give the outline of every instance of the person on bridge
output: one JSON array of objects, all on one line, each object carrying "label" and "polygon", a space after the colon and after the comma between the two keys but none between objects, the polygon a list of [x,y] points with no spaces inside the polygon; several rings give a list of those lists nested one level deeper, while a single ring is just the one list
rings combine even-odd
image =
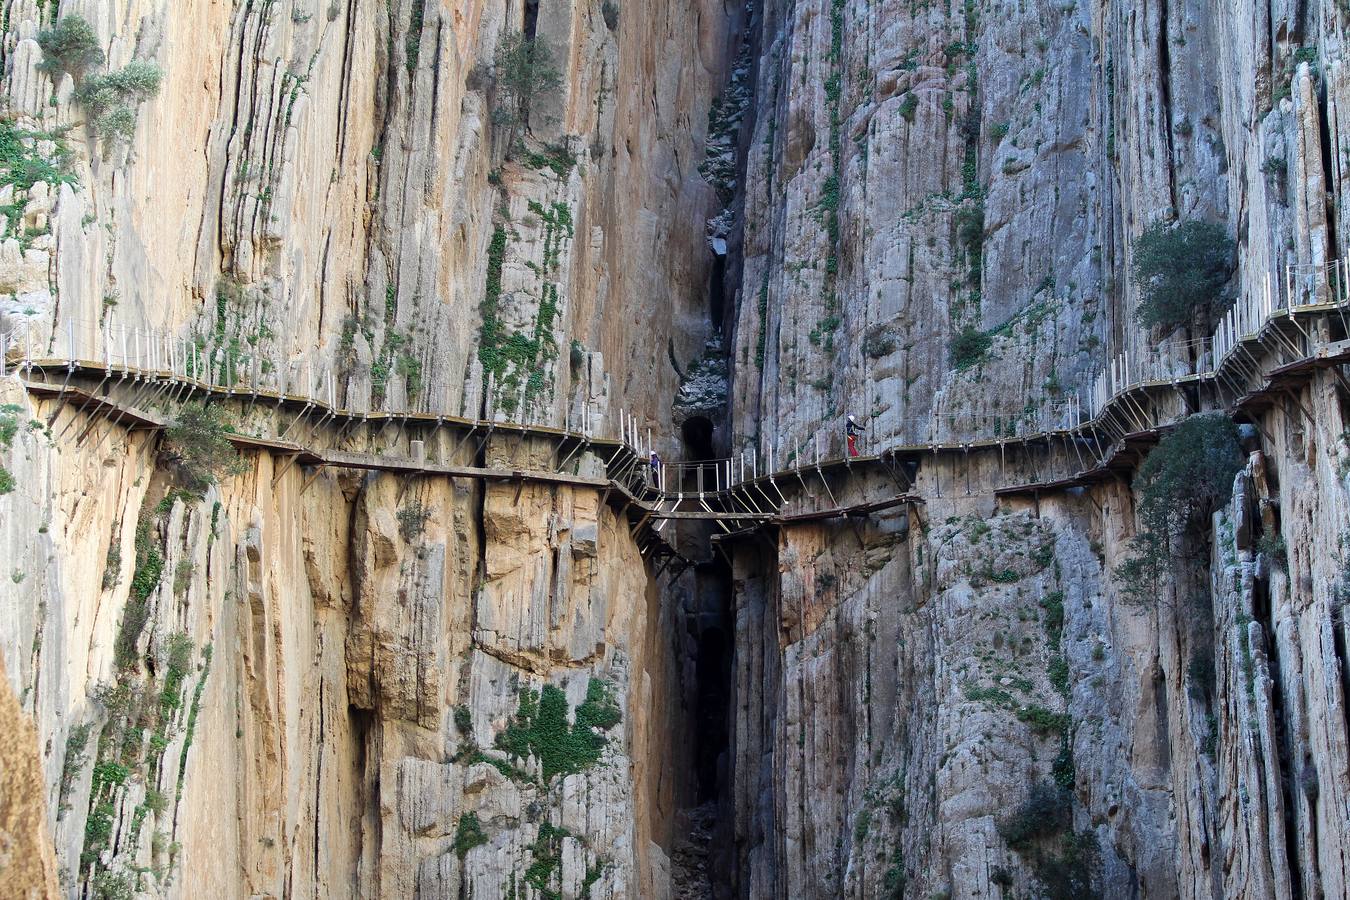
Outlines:
[{"label": "person on bridge", "polygon": [[859,425],[853,415],[848,415],[846,423],[846,430],[847,448],[849,457],[858,457],[859,455],[857,444],[857,435],[864,430],[863,426]]},{"label": "person on bridge", "polygon": [[662,463],[658,453],[653,449],[650,453],[649,463],[650,467],[651,486],[659,490],[661,486],[661,467]]}]

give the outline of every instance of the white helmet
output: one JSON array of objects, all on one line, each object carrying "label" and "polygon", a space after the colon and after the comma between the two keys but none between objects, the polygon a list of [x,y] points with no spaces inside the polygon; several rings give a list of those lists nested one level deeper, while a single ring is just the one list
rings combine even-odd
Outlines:
[{"label": "white helmet", "polygon": [[856,424],[856,421],[854,416],[850,414],[849,416],[848,414],[848,421]]}]

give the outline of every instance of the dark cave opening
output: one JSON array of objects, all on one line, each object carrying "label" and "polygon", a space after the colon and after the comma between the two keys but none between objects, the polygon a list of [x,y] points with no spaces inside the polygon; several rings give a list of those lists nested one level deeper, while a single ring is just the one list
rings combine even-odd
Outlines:
[{"label": "dark cave opening", "polygon": [[681,837],[675,849],[672,881],[676,889],[674,896],[718,900],[732,897],[733,836],[733,710],[735,702],[735,631],[733,621],[733,577],[730,563],[715,552],[695,565],[683,602],[683,699],[685,732],[682,741],[687,767],[681,790]]},{"label": "dark cave opening", "polygon": [[681,434],[686,460],[693,462],[711,460],[715,458],[713,443],[714,425],[707,416],[691,416],[681,424]]}]

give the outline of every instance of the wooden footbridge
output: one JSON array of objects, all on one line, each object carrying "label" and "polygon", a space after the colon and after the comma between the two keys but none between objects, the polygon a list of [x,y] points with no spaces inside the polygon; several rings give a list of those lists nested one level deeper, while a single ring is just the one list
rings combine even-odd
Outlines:
[{"label": "wooden footbridge", "polygon": [[[243,426],[230,439],[240,451],[265,450],[282,458],[275,480],[298,464],[306,473],[305,488],[325,469],[339,468],[508,483],[569,485],[597,490],[627,519],[646,556],[679,557],[661,533],[670,520],[709,520],[725,533],[867,515],[936,497],[969,496],[992,481],[999,496],[1058,489],[1126,473],[1169,425],[1202,409],[1255,410],[1328,368],[1350,394],[1339,365],[1350,360],[1350,265],[1340,262],[1318,269],[1310,279],[1292,269],[1278,290],[1271,283],[1233,308],[1210,338],[1188,346],[1184,365],[1160,353],[1147,360],[1133,353],[1116,356],[1088,391],[1065,400],[1055,425],[1014,435],[966,440],[903,440],[905,435],[938,430],[932,421],[899,423],[874,455],[832,456],[820,446],[786,448],[767,442],[734,458],[649,466],[652,438],[623,410],[606,418],[586,407],[559,427],[506,422],[499,412],[484,421],[417,408],[352,410],[337,403],[339,377],[329,363],[300,362],[281,373],[180,335],[99,323],[66,322],[64,328],[43,334],[30,322],[0,334],[0,375],[18,375],[28,390],[135,429],[163,429],[180,403],[210,399],[240,403]],[[595,431],[608,420],[617,434],[601,437]]]}]

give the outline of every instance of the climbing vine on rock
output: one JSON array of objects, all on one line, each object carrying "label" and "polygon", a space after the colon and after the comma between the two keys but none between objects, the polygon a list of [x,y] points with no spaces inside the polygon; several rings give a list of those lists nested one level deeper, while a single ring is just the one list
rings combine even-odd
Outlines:
[{"label": "climbing vine on rock", "polygon": [[527,409],[552,386],[552,366],[559,355],[554,329],[561,306],[558,282],[554,278],[560,267],[564,247],[575,236],[571,208],[565,202],[555,202],[546,207],[532,200],[528,207],[544,224],[543,258],[541,263],[530,261],[525,264],[542,280],[537,311],[532,324],[527,330],[517,331],[508,328],[501,316],[502,267],[507,245],[507,230],[501,224],[496,228],[489,249],[484,299],[480,305],[482,320],[478,355],[483,371],[485,394],[489,383],[495,386],[495,397],[501,410],[510,415],[522,405]]},{"label": "climbing vine on rock", "polygon": [[606,683],[598,679],[590,679],[586,699],[575,709],[575,722],[569,726],[567,696],[555,685],[545,685],[541,691],[524,690],[520,693],[518,711],[505,730],[497,735],[495,743],[499,749],[518,760],[534,757],[540,761],[545,784],[554,777],[583,771],[597,763],[608,740],[603,733],[620,723],[621,715]]}]

